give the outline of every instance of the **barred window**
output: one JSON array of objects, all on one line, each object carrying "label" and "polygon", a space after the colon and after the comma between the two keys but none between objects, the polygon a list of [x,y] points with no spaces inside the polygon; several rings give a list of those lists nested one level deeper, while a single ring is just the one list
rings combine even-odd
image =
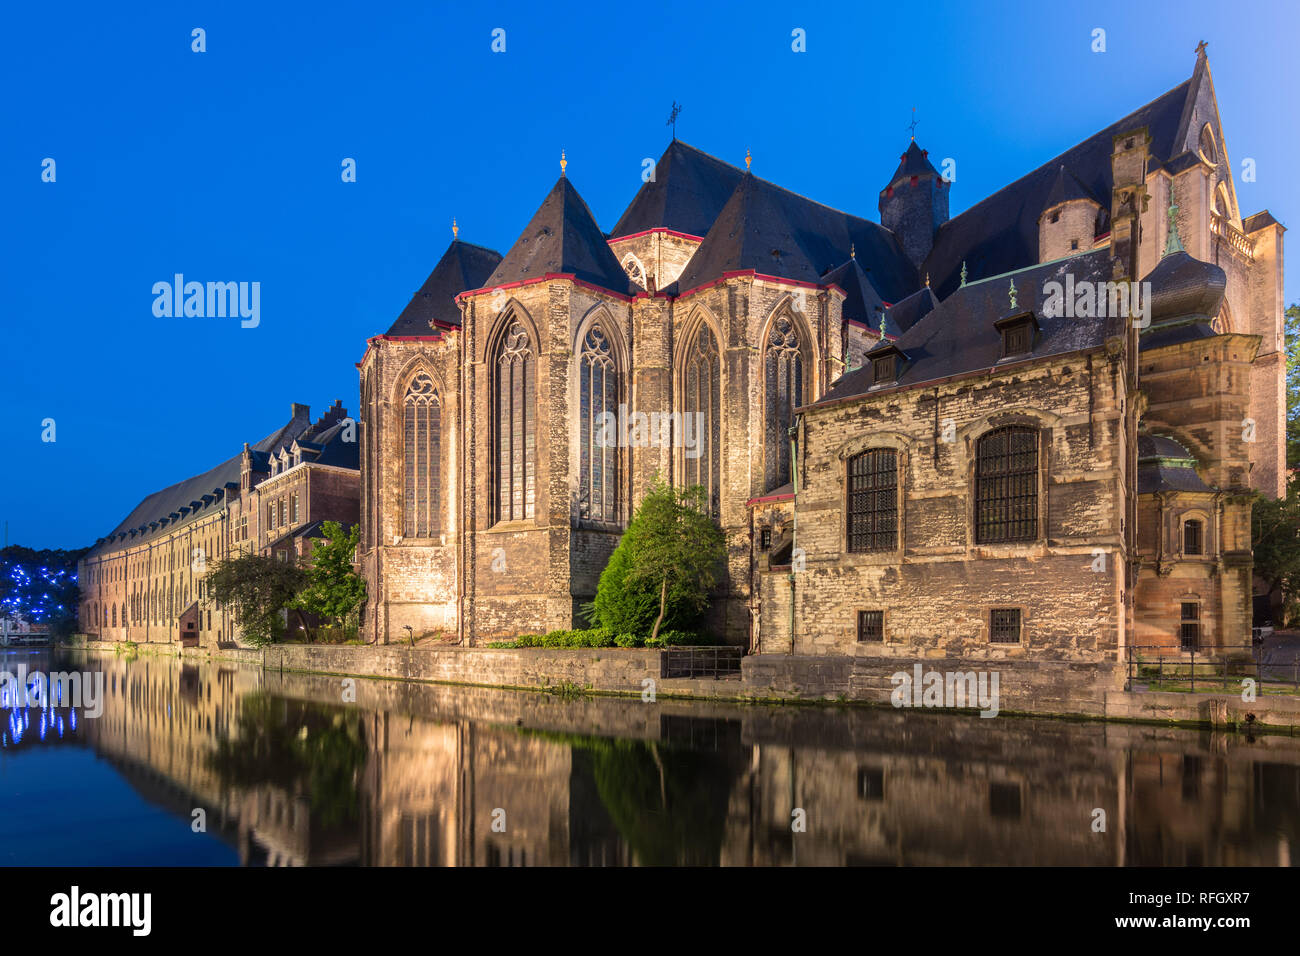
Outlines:
[{"label": "barred window", "polygon": [[852,457],[848,463],[848,551],[853,552],[892,551],[897,545],[898,510],[896,452],[890,449],[873,449]]},{"label": "barred window", "polygon": [[403,533],[407,538],[431,538],[439,528],[440,500],[439,464],[440,460],[441,420],[440,398],[432,378],[422,371],[410,382],[403,400],[404,472],[403,491]]},{"label": "barred window", "polygon": [[603,329],[598,324],[592,326],[583,341],[580,363],[580,462],[579,516],[583,519],[605,522],[616,522],[618,515],[618,446],[616,429],[609,427],[618,413],[618,375],[609,340]]},{"label": "barred window", "polygon": [[720,356],[716,340],[709,325],[701,323],[687,344],[685,354],[683,393],[683,430],[690,432],[697,444],[684,455],[684,478],[686,486],[702,485],[712,515],[716,518],[720,513],[720,469],[721,369]]},{"label": "barred window", "polygon": [[765,527],[760,530],[760,536],[759,547],[760,551],[766,551],[770,550],[772,539],[772,529],[769,527]]},{"label": "barred window", "polygon": [[1006,426],[990,432],[978,440],[976,455],[976,541],[981,544],[1036,540],[1038,532],[1038,434],[1035,429],[1021,426]]},{"label": "barred window", "polygon": [[536,487],[535,464],[536,442],[536,361],[526,328],[517,320],[512,322],[499,342],[495,359],[495,406],[496,520],[504,521],[534,518]]},{"label": "barred window", "polygon": [[1184,555],[1203,555],[1203,523],[1199,520],[1191,519],[1184,522]]},{"label": "barred window", "polygon": [[791,469],[789,429],[793,422],[794,409],[804,403],[804,359],[800,337],[790,315],[781,315],[773,324],[767,338],[764,365],[765,374],[766,452],[767,488],[772,489],[791,481]]},{"label": "barred window", "polygon": [[1016,644],[1021,642],[1021,611],[1017,608],[997,608],[990,611],[990,639],[992,643],[1009,643]]},{"label": "barred window", "polygon": [[1185,651],[1195,650],[1199,648],[1200,640],[1199,602],[1181,602],[1180,639],[1181,649]]},{"label": "barred window", "polygon": [[858,642],[878,642],[883,641],[883,610],[863,610],[858,612],[857,638]]}]

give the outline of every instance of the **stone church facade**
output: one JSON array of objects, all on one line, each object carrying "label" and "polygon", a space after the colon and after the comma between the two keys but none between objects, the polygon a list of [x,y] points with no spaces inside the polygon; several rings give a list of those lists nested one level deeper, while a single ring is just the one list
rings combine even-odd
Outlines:
[{"label": "stone church facade", "polygon": [[[878,222],[829,208],[693,148],[674,140],[612,230],[605,234],[564,172],[506,255],[456,239],[389,331],[369,340],[361,370],[361,566],[369,585],[362,627],[380,641],[438,633],[467,644],[574,626],[636,504],[654,479],[702,487],[727,540],[726,570],[707,622],[713,632],[760,653],[1114,660],[1126,645],[1218,651],[1249,645],[1251,584],[1249,500],[1254,489],[1279,496],[1283,481],[1282,227],[1266,212],[1242,217],[1204,50],[1190,79],[951,219],[948,182],[913,141],[877,196]],[[616,448],[601,440],[603,415],[626,424]],[[1122,299],[1141,314],[1115,314]]]}]

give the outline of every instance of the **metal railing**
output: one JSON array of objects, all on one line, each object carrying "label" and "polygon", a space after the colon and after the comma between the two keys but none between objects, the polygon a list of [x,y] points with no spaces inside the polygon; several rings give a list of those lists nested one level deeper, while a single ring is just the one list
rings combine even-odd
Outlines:
[{"label": "metal railing", "polygon": [[661,657],[661,678],[709,678],[718,679],[739,678],[741,671],[741,659],[743,655],[743,648],[731,646],[690,646],[664,648]]},{"label": "metal railing", "polygon": [[1274,662],[1272,653],[1263,654],[1259,648],[1253,648],[1248,655],[1231,656],[1223,649],[1203,649],[1196,646],[1182,647],[1171,645],[1129,645],[1127,649],[1127,689],[1158,689],[1170,686],[1191,691],[1240,690],[1244,679],[1253,679],[1261,692],[1266,685],[1280,685],[1300,691],[1300,654],[1290,661]]}]

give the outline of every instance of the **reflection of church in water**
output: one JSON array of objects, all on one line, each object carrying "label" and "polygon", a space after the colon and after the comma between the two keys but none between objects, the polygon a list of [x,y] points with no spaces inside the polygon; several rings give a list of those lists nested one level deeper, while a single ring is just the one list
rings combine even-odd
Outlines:
[{"label": "reflection of church in water", "polygon": [[[722,705],[601,699],[571,708],[539,695],[454,687],[366,686],[358,706],[327,706],[338,685],[329,679],[148,659],[104,659],[106,702],[102,718],[82,721],[81,736],[147,799],[188,822],[195,807],[206,810],[209,833],[236,848],[244,865],[532,866],[537,865],[798,865],[1037,864],[1041,865],[1288,864],[1300,831],[1300,746],[1270,746],[1266,757],[1246,738],[1137,727],[1002,721],[882,710],[780,714]],[[1091,830],[1093,808],[1107,810],[1106,832]],[[791,828],[795,808],[804,810],[802,833]],[[909,745],[899,747],[905,721]]]}]

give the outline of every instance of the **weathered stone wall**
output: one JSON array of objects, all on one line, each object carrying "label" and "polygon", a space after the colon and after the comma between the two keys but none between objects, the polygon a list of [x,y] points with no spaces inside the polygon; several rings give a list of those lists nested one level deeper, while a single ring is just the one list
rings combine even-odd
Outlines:
[{"label": "weathered stone wall", "polygon": [[[803,434],[804,485],[797,503],[794,653],[801,654],[926,655],[983,659],[1023,657],[1097,661],[1116,658],[1123,641],[1123,578],[1122,382],[1101,353],[1065,356],[1020,368],[808,410]],[[1040,434],[1039,535],[1032,543],[981,546],[974,543],[973,484],[975,444],[984,432],[1012,422],[1031,425]],[[898,547],[889,552],[848,552],[845,507],[848,458],[873,447],[894,448],[899,459]],[[790,650],[788,581],[766,580],[762,597],[762,650]],[[1022,639],[1019,645],[989,643],[989,611],[998,606],[1022,609]],[[858,610],[884,610],[884,643],[856,642]]]},{"label": "weathered stone wall", "polygon": [[[371,641],[378,632],[382,641],[404,639],[409,626],[417,637],[441,631],[455,633],[458,625],[457,571],[460,525],[457,477],[460,473],[459,376],[458,332],[446,329],[442,334],[418,338],[373,338],[361,367],[363,507],[359,557],[369,597],[363,613],[363,636]],[[440,410],[438,513],[434,521],[435,538],[414,538],[407,536],[404,494],[405,468],[404,398],[411,381],[419,374],[428,374],[437,388]]]},{"label": "weathered stone wall", "polygon": [[1045,210],[1039,220],[1039,262],[1047,262],[1093,249],[1100,205],[1084,198],[1065,202]]}]

